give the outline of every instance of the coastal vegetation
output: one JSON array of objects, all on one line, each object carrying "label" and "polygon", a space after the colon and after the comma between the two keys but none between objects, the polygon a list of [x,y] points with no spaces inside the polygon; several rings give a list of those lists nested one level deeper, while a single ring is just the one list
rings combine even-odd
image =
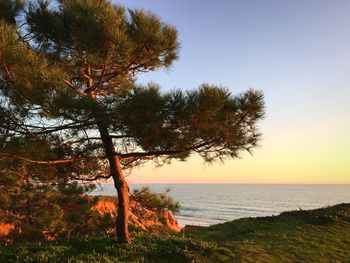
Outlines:
[{"label": "coastal vegetation", "polygon": [[[177,90],[161,92],[159,85],[152,83],[141,85],[136,83],[136,78],[141,74],[161,69],[168,69],[178,57],[180,44],[177,31],[173,26],[162,21],[158,16],[140,9],[130,10],[106,0],[82,0],[38,1],[0,0],[0,174],[13,175],[15,183],[25,180],[24,187],[41,186],[46,179],[36,174],[48,175],[67,184],[74,182],[90,182],[112,179],[118,195],[117,214],[115,228],[118,242],[126,244],[131,242],[128,225],[130,214],[129,189],[124,173],[149,161],[153,161],[158,166],[167,164],[172,160],[184,161],[194,154],[201,156],[206,163],[239,157],[242,152],[252,152],[262,137],[257,124],[264,116],[264,100],[262,92],[252,89],[237,95],[232,95],[229,90],[218,85],[201,84],[198,89],[189,91]],[[30,190],[26,189],[25,203],[31,208]],[[6,191],[6,185],[1,185],[0,191]]]},{"label": "coastal vegetation", "polygon": [[[83,192],[84,188],[75,184],[64,187],[60,186],[55,191],[54,189],[34,192],[32,188],[29,196],[26,191],[12,200],[11,204],[0,203],[1,212],[0,215],[0,247],[17,244],[25,242],[33,242],[65,239],[70,240],[76,238],[85,238],[108,233],[115,233],[114,222],[117,215],[117,199],[113,196],[90,196]],[[131,196],[130,203],[130,214],[129,223],[134,232],[141,231],[148,231],[155,234],[173,232],[179,232],[180,228],[170,211],[176,212],[180,205],[168,195],[168,192],[160,193],[151,192],[148,188],[144,188],[138,191],[142,193],[147,192],[147,197],[137,198],[138,195]],[[149,200],[153,200],[146,207],[141,203]]]},{"label": "coastal vegetation", "polygon": [[156,193],[151,191],[149,187],[143,187],[140,189],[134,189],[132,197],[139,202],[142,206],[152,210],[160,211],[164,210],[168,210],[175,214],[179,212],[180,208],[180,203],[174,200],[169,194],[171,189],[169,188],[165,189],[165,191],[161,193]]},{"label": "coastal vegetation", "polygon": [[[207,227],[195,225],[180,227],[175,217],[179,213],[196,222],[189,212],[202,212],[203,219],[223,222],[232,215],[225,212],[255,211],[250,216],[266,212],[257,208],[262,202],[256,202],[251,209],[222,187],[217,196],[211,184],[204,193],[209,201],[194,194],[186,196],[191,203],[195,196],[201,203],[190,207],[185,204],[182,214],[180,204],[169,195],[169,189],[155,193],[148,187],[130,191],[127,175],[150,161],[156,167],[200,157],[205,165],[243,157],[247,153],[252,154],[261,141],[260,121],[265,117],[264,93],[259,90],[250,89],[234,94],[231,88],[205,83],[194,89],[177,89],[161,88],[156,82],[142,83],[144,74],[160,70],[169,70],[179,57],[180,45],[177,29],[155,14],[142,9],[126,8],[111,0],[0,0],[0,262],[248,262],[350,262],[350,202],[312,210],[287,211],[275,216],[244,218]],[[204,6],[191,5],[185,10],[196,24],[196,32],[204,31],[205,41],[185,28],[183,36],[190,35],[201,55],[188,60],[201,62],[180,77],[197,85],[196,74],[203,70],[203,77],[210,72],[223,83],[236,83],[232,72],[234,68],[240,81],[253,81],[253,85],[263,87],[269,95],[269,114],[278,116],[278,122],[271,122],[267,142],[279,147],[269,149],[259,165],[252,165],[264,182],[277,182],[277,174],[280,182],[297,182],[298,178],[310,182],[346,182],[346,172],[323,169],[318,163],[338,165],[337,147],[326,148],[321,132],[315,135],[318,118],[324,122],[331,115],[332,124],[324,131],[336,138],[332,129],[339,128],[335,115],[344,124],[340,114],[332,114],[315,98],[320,94],[331,95],[321,83],[337,88],[338,82],[332,82],[331,75],[343,71],[330,63],[318,63],[324,54],[332,54],[328,62],[340,63],[336,52],[345,50],[337,44],[347,41],[338,41],[332,52],[326,52],[329,41],[323,41],[315,27],[316,9],[312,6],[312,19],[307,15],[297,23],[303,30],[295,28],[295,15],[276,11],[278,5],[261,4],[257,13],[249,4],[241,16],[235,16],[225,5],[212,4]],[[96,196],[91,192],[102,183],[112,183],[118,196]],[[289,205],[294,201],[274,191],[264,202],[269,204],[277,198]],[[258,200],[266,190],[253,190],[256,194],[247,193],[245,200]],[[342,32],[322,23],[326,40],[333,39],[329,31]],[[192,178],[185,178],[179,169],[173,176],[179,181],[192,182]],[[316,198],[332,202],[322,186]],[[306,68],[322,69],[326,74],[309,75]],[[340,22],[341,16],[329,20],[322,6],[322,20]],[[313,200],[308,193],[294,205]],[[192,173],[200,180],[210,182],[201,172]],[[218,216],[208,216],[207,210],[216,207]],[[214,173],[218,181],[229,182],[220,173]],[[272,202],[276,207],[267,211],[281,211],[280,202]],[[310,50],[297,48],[306,39]],[[260,14],[273,18],[270,24],[265,23]],[[333,92],[335,101],[344,97],[341,92]],[[255,175],[250,172],[246,182],[254,182]],[[318,147],[306,143],[313,136]],[[261,168],[270,166],[275,170],[272,174]],[[219,20],[213,5],[220,7]],[[270,92],[277,87],[283,96]],[[236,169],[242,178],[249,173]],[[330,65],[337,70],[325,70],[324,65]],[[279,127],[283,128],[293,135],[291,139]],[[322,108],[314,117],[316,105]],[[295,34],[305,35],[300,42]],[[247,191],[240,186],[240,196]],[[300,119],[293,113],[306,115]],[[288,71],[289,79],[282,75]],[[202,48],[207,43],[211,49]],[[312,46],[311,38],[317,39]],[[208,57],[215,57],[216,63]],[[318,169],[309,170],[312,165]]]},{"label": "coastal vegetation", "polygon": [[36,243],[30,243],[7,247],[3,248],[0,253],[0,262],[349,262],[350,254],[350,204],[341,204],[333,206],[314,210],[304,210],[285,212],[277,216],[238,219],[227,223],[200,228],[193,232],[176,234],[164,233],[155,235],[149,232],[140,232],[134,233],[134,243],[129,246],[115,244],[113,235],[104,235],[97,237]]}]

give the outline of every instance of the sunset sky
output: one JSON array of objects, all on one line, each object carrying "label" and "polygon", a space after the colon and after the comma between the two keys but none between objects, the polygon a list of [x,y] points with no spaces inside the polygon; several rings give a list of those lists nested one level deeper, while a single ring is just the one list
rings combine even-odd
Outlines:
[{"label": "sunset sky", "polygon": [[175,162],[161,168],[156,168],[151,164],[135,170],[128,178],[130,183],[350,183],[350,5],[350,1],[342,0],[332,1],[312,0],[280,1],[222,0],[218,1],[188,0],[126,0],[117,2],[130,8],[139,7],[159,15],[163,20],[172,24],[178,29],[181,44],[180,57],[169,71],[161,71],[145,75],[138,78],[141,83],[152,81],[159,83],[164,91],[176,88],[187,90],[196,88],[203,83],[216,84],[227,87],[234,95],[249,88],[259,89],[264,92],[266,104],[266,118],[259,124],[264,137],[260,148],[255,149],[254,156],[243,154],[242,159],[228,160],[224,163],[215,163],[209,166],[197,157],[192,157],[186,162]]}]

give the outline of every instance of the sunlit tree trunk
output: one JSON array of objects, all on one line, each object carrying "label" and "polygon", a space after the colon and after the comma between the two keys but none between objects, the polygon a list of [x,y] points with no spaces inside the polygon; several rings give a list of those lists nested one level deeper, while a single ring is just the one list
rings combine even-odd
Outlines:
[{"label": "sunlit tree trunk", "polygon": [[119,243],[130,243],[131,241],[128,229],[129,211],[129,188],[127,183],[121,171],[120,166],[120,162],[119,158],[115,158],[116,165],[117,169],[117,176],[113,177],[114,181],[114,184],[118,194],[118,210],[116,226],[117,235]]},{"label": "sunlit tree trunk", "polygon": [[[98,128],[104,148],[109,164],[110,170],[110,174],[113,179],[115,188],[117,192],[118,197],[116,229],[117,237],[119,243],[127,244],[131,243],[130,235],[128,230],[129,208],[129,190],[128,185],[123,175],[122,170],[120,166],[120,157],[116,155],[115,148],[107,127],[104,122],[98,122]],[[88,64],[87,67],[87,73],[86,77],[88,78],[87,83],[88,88],[90,91],[90,98],[96,102],[96,97],[92,87],[91,68]]]},{"label": "sunlit tree trunk", "polygon": [[115,153],[115,149],[112,140],[106,127],[102,123],[98,125],[98,126],[109,164],[110,168],[110,172],[112,177],[114,181],[114,185],[117,191],[118,197],[118,208],[117,215],[116,228],[117,238],[119,243],[124,243],[128,244],[132,242],[131,241],[128,229],[129,209],[129,190],[128,185],[122,173],[120,165],[120,159]]}]

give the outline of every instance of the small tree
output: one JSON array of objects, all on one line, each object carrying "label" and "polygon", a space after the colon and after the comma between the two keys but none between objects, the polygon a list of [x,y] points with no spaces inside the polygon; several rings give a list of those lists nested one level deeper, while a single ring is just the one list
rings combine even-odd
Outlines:
[{"label": "small tree", "polygon": [[[128,228],[129,204],[128,186],[122,171],[152,160],[161,165],[175,159],[184,161],[193,153],[199,154],[207,162],[237,157],[241,151],[249,151],[256,146],[260,136],[256,126],[257,121],[263,117],[263,96],[261,92],[251,90],[234,97],[225,88],[204,84],[197,90],[185,92],[177,90],[162,94],[156,84],[150,84],[144,87],[134,84],[137,74],[169,67],[177,57],[179,46],[176,29],[160,20],[157,16],[142,10],[128,10],[104,0],[61,0],[51,7],[47,1],[40,1],[36,4],[28,3],[25,13],[15,19],[20,6],[19,1],[0,0],[1,4],[7,8],[0,23],[0,69],[1,115],[0,125],[3,134],[9,138],[28,136],[35,138],[50,135],[51,149],[60,153],[60,159],[55,158],[44,160],[37,156],[24,156],[19,153],[1,153],[4,158],[16,158],[33,164],[68,165],[71,170],[70,178],[76,179],[93,180],[112,178],[118,194],[117,236],[120,243],[130,243]],[[105,173],[104,167],[109,168],[109,172]]]},{"label": "small tree", "polygon": [[180,209],[180,203],[174,200],[169,194],[171,189],[169,188],[165,189],[165,191],[161,193],[152,192],[149,187],[142,187],[141,189],[137,189],[133,190],[133,194],[132,197],[144,207],[155,211],[162,212],[167,210],[172,212],[174,213],[178,213]]}]

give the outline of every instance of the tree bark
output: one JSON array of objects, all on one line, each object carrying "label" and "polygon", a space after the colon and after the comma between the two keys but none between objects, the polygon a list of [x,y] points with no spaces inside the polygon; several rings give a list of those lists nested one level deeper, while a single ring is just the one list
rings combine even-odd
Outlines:
[{"label": "tree bark", "polygon": [[98,127],[105,150],[108,161],[109,161],[111,177],[113,178],[115,188],[116,188],[118,196],[118,206],[116,226],[117,239],[119,243],[130,244],[131,240],[130,235],[128,230],[129,208],[129,190],[128,185],[122,173],[120,165],[120,157],[115,154],[115,150],[112,139],[109,134],[107,127],[103,123],[99,123]]},{"label": "tree bark", "polygon": [[119,176],[118,180],[114,180],[114,184],[118,194],[118,210],[116,227],[118,242],[120,243],[124,243],[128,244],[131,243],[131,240],[128,228],[129,212],[130,207],[129,206],[129,188],[127,183],[121,172],[120,165],[120,161],[118,157],[116,160],[116,164]]},{"label": "tree bark", "polygon": [[[122,173],[120,165],[120,157],[116,155],[115,148],[113,143],[112,138],[109,133],[107,125],[103,121],[97,123],[98,128],[100,135],[110,167],[110,174],[113,179],[115,188],[117,190],[118,200],[118,206],[117,214],[116,227],[117,239],[119,243],[126,244],[130,244],[131,240],[130,235],[128,230],[129,208],[129,190],[128,185]],[[92,101],[96,102],[96,97],[95,93],[93,89],[93,80],[91,76],[91,66],[87,64],[86,73],[85,75],[84,69],[82,70],[83,76],[87,78],[87,87],[89,96],[92,100]]]}]

